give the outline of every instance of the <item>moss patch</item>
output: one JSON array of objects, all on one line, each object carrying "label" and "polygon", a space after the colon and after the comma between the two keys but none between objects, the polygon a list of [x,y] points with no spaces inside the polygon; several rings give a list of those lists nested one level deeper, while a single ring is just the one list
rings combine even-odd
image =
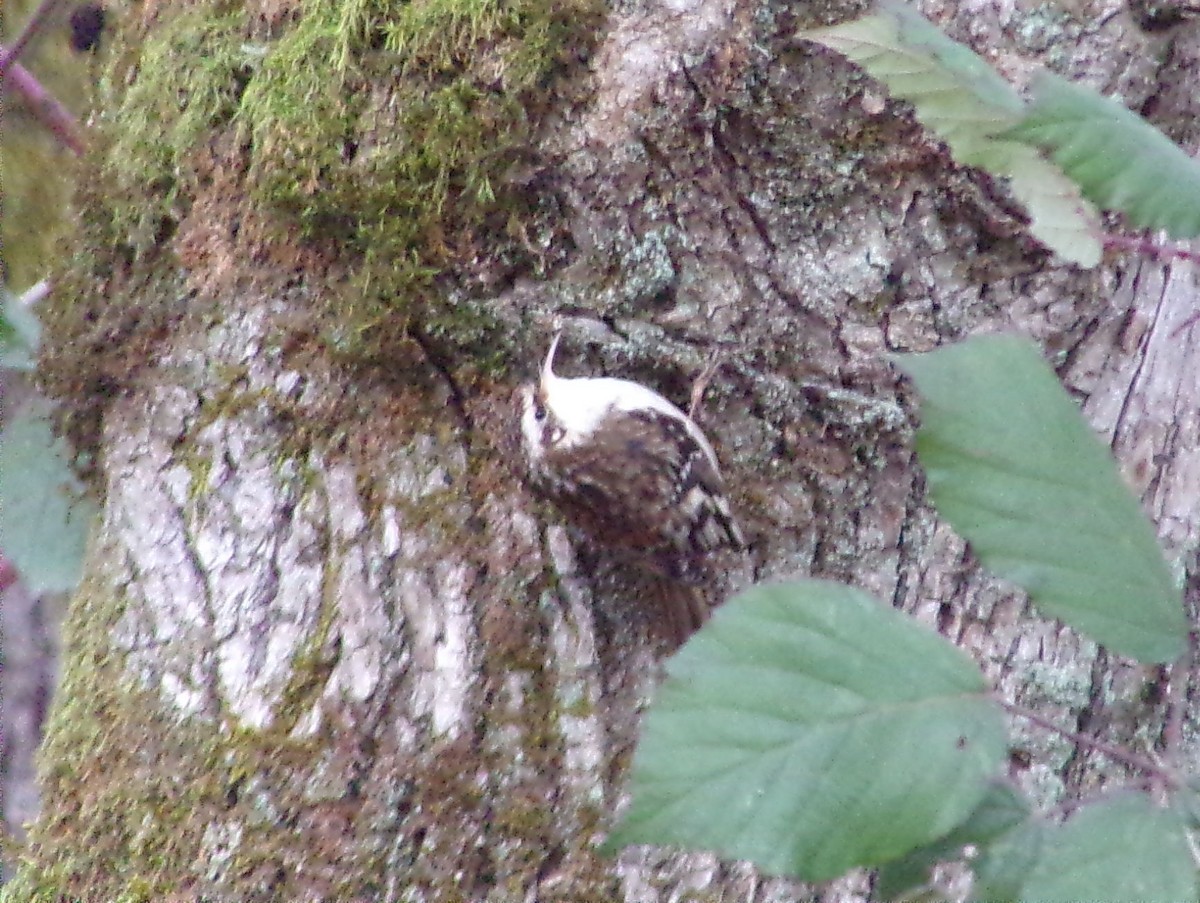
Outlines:
[{"label": "moss patch", "polygon": [[600,31],[601,0],[318,0],[262,9],[213,0],[147,10],[149,21],[123,16],[100,81],[91,154],[77,200],[80,219],[75,257],[46,308],[42,381],[75,412],[74,437],[85,451],[96,448],[95,425],[110,399],[133,387],[162,356],[158,346],[182,332],[200,335],[241,298],[287,298],[296,334],[277,341],[337,363],[397,370],[396,361],[413,357],[414,338],[423,353],[485,375],[498,373],[518,325],[487,300],[518,275],[543,272],[570,253],[553,179],[538,143],[552,116],[575,103],[588,83],[582,63]]},{"label": "moss patch", "polygon": [[248,74],[244,14],[196,5],[166,8],[149,29],[126,14],[114,25],[97,87],[89,154],[82,165],[75,198],[76,220],[72,258],[39,312],[46,328],[40,368],[44,389],[64,401],[67,429],[77,448],[90,453],[98,447],[98,426],[108,401],[135,383],[142,371],[159,359],[159,345],[189,321],[195,330],[203,330],[207,298],[198,300],[171,249],[171,239],[196,196],[212,178],[211,144],[233,116]]},{"label": "moss patch", "polygon": [[239,4],[234,11],[204,6],[184,7],[154,24],[138,41],[140,52],[134,60],[127,54],[113,56],[101,85],[97,119],[106,142],[99,176],[107,194],[98,200],[107,208],[115,245],[128,244],[136,255],[167,239],[185,212],[206,171],[202,147],[234,116],[254,58],[246,44],[246,17]]},{"label": "moss patch", "polygon": [[601,6],[596,0],[424,0],[346,4],[314,0],[292,31],[273,44],[246,92],[238,117],[252,145],[251,190],[257,199],[297,225],[305,237],[337,240],[359,259],[355,279],[338,300],[344,325],[336,344],[350,354],[376,355],[378,342],[402,335],[418,320],[423,334],[478,338],[489,328],[487,309],[466,302],[444,303],[447,276],[471,290],[543,265],[525,237],[530,233],[555,233],[553,194],[534,183],[545,164],[533,146],[546,114],[564,105],[565,75],[588,52],[598,29]]}]

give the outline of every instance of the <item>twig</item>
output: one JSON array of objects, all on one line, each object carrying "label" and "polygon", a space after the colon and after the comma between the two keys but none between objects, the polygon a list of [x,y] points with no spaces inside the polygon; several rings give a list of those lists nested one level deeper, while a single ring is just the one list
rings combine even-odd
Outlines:
[{"label": "twig", "polygon": [[1176,774],[1156,760],[1107,743],[1090,736],[1065,729],[1037,713],[997,698],[996,700],[1009,714],[1019,717],[1056,734],[1079,746],[1089,747],[1114,760],[1149,775],[1159,783],[1172,787],[1182,786],[1183,782]]},{"label": "twig", "polygon": [[32,38],[47,20],[54,9],[63,0],[42,0],[38,7],[30,17],[16,40],[11,47],[6,50],[0,49],[0,84],[5,77],[29,44]]},{"label": "twig", "polygon": [[[34,114],[60,141],[77,155],[82,155],[85,149],[78,122],[65,107],[43,88],[34,76],[19,63],[13,62],[10,69],[0,77],[0,87],[11,85],[24,99]],[[4,48],[0,44],[0,53],[4,53]]]},{"label": "twig", "polygon": [[1062,800],[1057,804],[1041,812],[1041,817],[1048,822],[1068,817],[1079,809],[1085,808],[1109,798],[1123,790],[1136,789],[1148,792],[1152,790],[1152,779],[1145,777],[1138,780],[1107,786],[1076,798]]},{"label": "twig", "polygon": [[20,295],[18,300],[21,305],[27,309],[32,308],[47,297],[48,297],[53,288],[51,280],[47,279],[43,279],[27,289]]},{"label": "twig", "polygon": [[1200,253],[1177,245],[1173,246],[1168,246],[1144,237],[1133,237],[1121,235],[1104,235],[1104,246],[1109,249],[1120,251],[1127,251],[1157,260],[1165,258],[1170,258],[1182,260],[1194,263],[1200,263]]}]

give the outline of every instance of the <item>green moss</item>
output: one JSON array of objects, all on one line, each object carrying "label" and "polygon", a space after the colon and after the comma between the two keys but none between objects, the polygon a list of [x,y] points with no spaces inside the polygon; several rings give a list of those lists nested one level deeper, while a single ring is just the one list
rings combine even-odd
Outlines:
[{"label": "green moss", "polygon": [[[166,6],[153,18],[121,17],[97,93],[96,127],[76,202],[80,211],[74,259],[43,312],[47,323],[42,383],[76,413],[73,437],[85,451],[96,446],[89,418],[158,359],[157,346],[182,330],[202,331],[236,298],[279,294],[279,280],[303,271],[303,285],[288,293],[304,352],[343,364],[399,368],[396,362],[439,355],[486,377],[501,370],[520,324],[488,303],[499,285],[557,264],[569,250],[555,192],[538,147],[546,115],[572,106],[587,84],[581,64],[599,30],[600,0],[308,0],[270,25],[226,0],[202,0],[187,6]],[[211,293],[189,282],[191,267],[240,277],[236,295],[210,280]],[[252,256],[272,264],[243,270],[238,262]]]},{"label": "green moss", "polygon": [[[190,861],[201,840],[204,819],[195,817],[223,798],[214,775],[203,768],[204,755],[192,756],[212,744],[212,732],[194,725],[165,721],[157,701],[142,689],[130,686],[107,642],[122,614],[123,602],[108,595],[101,582],[92,577],[82,584],[66,627],[66,646],[70,651],[42,754],[45,765],[41,778],[45,801],[44,812],[31,833],[28,859],[19,873],[12,900],[110,899],[136,901],[157,899],[178,888],[177,875],[166,863]],[[97,862],[104,862],[105,880],[98,879]]]},{"label": "green moss", "polygon": [[[340,229],[365,255],[408,258],[398,263],[411,275],[425,279],[437,272],[463,238],[455,236],[460,228],[478,226],[516,197],[499,183],[525,150],[536,117],[534,94],[561,64],[560,55],[582,42],[571,20],[587,10],[580,3],[533,0],[429,0],[394,5],[343,4],[320,0],[310,3],[296,29],[275,44],[244,96],[240,116],[254,143],[256,196],[292,214],[309,233]],[[384,47],[353,54],[348,46],[356,39]]]},{"label": "green moss", "polygon": [[292,32],[274,43],[244,95],[238,119],[254,142],[254,191],[257,197],[275,205],[300,222],[309,235],[343,221],[350,223],[350,183],[329,177],[342,168],[343,142],[349,140],[363,101],[361,80],[348,74],[346,42],[336,10],[325,5],[319,14],[306,14]]},{"label": "green moss", "polygon": [[259,200],[297,223],[305,236],[337,239],[360,257],[357,278],[338,302],[343,325],[334,344],[351,352],[370,343],[364,337],[419,318],[425,333],[444,329],[458,335],[464,323],[475,338],[488,331],[487,310],[456,303],[448,319],[430,308],[433,282],[457,261],[503,269],[536,266],[520,239],[544,213],[546,199],[522,184],[517,173],[537,166],[533,145],[543,114],[558,103],[553,80],[591,45],[601,9],[595,0],[417,0],[408,3],[362,2],[347,5],[327,0],[312,0],[294,30],[276,42],[246,92],[239,115],[253,146],[252,189]]},{"label": "green moss", "polygon": [[136,57],[114,55],[102,81],[98,105],[99,125],[107,142],[99,174],[105,185],[113,233],[140,253],[160,241],[181,218],[195,191],[200,174],[208,168],[201,158],[215,131],[234,117],[252,58],[246,47],[245,14],[239,5],[230,12],[208,6],[186,7],[155,23],[145,36],[134,38],[140,51]]},{"label": "green moss", "polygon": [[89,138],[91,151],[82,166],[75,198],[77,214],[69,269],[59,275],[54,293],[39,309],[46,328],[39,371],[46,391],[62,400],[66,428],[76,447],[90,456],[97,449],[99,421],[109,400],[158,359],[159,345],[186,321],[199,332],[210,298],[197,299],[171,250],[170,239],[203,185],[211,182],[221,125],[232,118],[249,71],[244,14],[211,5],[167,6],[148,29],[140,16],[121,16],[108,37]]},{"label": "green moss", "polygon": [[[360,765],[343,755],[347,743],[323,735],[296,736],[285,719],[260,732],[202,717],[181,717],[129,677],[122,652],[109,645],[122,615],[122,602],[109,595],[103,579],[92,576],[81,584],[65,639],[69,654],[43,752],[43,815],[33,827],[14,880],[5,888],[4,901],[110,900],[137,903],[188,894],[210,879],[243,889],[249,899],[265,875],[288,874],[290,885],[280,888],[279,899],[308,899],[313,874],[343,874],[350,890],[334,899],[356,899],[379,872],[375,848],[362,840],[373,828],[365,821],[313,848],[321,823],[320,811],[313,815],[313,834],[280,825],[283,813],[344,808],[348,778]],[[320,685],[329,668],[323,656],[303,652],[295,658],[290,703],[302,705],[300,687]],[[227,869],[223,876],[195,871],[201,850],[210,850],[209,869]],[[228,830],[229,857],[217,853]],[[329,797],[314,802],[314,787]]]}]

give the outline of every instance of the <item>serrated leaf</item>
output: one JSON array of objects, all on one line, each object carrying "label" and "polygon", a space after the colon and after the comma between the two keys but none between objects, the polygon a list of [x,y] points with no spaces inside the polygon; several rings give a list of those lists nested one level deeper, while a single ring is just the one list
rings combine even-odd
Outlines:
[{"label": "serrated leaf", "polygon": [[800,37],[817,42],[846,56],[886,85],[892,94],[912,103],[916,117],[924,126],[945,141],[956,161],[1011,180],[1013,194],[1031,216],[1030,234],[1066,260],[1088,268],[1099,263],[1102,251],[1099,216],[1094,208],[1081,197],[1076,186],[1042,158],[1034,148],[1006,136],[1024,115],[1024,106],[1018,95],[986,62],[967,47],[950,39],[906,4],[885,1],[876,13],[838,26],[801,32]]},{"label": "serrated leaf", "polygon": [[1056,167],[1035,154],[1014,156],[1012,167],[1007,171],[1011,192],[1030,216],[1030,233],[1040,242],[1066,260],[1085,268],[1095,267],[1101,262],[1103,251],[1101,221],[1096,208],[1081,195],[1079,187]]},{"label": "serrated leaf", "polygon": [[909,894],[929,882],[931,868],[937,863],[959,858],[964,848],[969,845],[981,846],[986,845],[1028,819],[1030,815],[1029,803],[1012,787],[1006,783],[995,782],[988,787],[987,793],[966,820],[943,837],[930,844],[914,849],[899,859],[886,863],[879,868],[873,894],[880,900],[894,900]]},{"label": "serrated leaf", "polygon": [[94,514],[94,506],[82,498],[81,486],[68,466],[62,443],[55,438],[49,420],[37,413],[24,413],[12,419],[0,433],[0,551],[12,562],[29,588],[36,592],[69,590],[78,582],[87,537]]},{"label": "serrated leaf", "polygon": [[1146,793],[1125,792],[1082,809],[1065,824],[1045,827],[1041,855],[1024,883],[1020,899],[1042,903],[1088,900],[1139,903],[1175,903],[1197,899],[1196,873],[1182,819],[1174,809],[1158,807]]},{"label": "serrated leaf", "polygon": [[1103,208],[1124,212],[1134,226],[1165,230],[1174,238],[1190,238],[1200,234],[1200,164],[1148,123],[1112,99],[1048,73],[1041,73],[1032,81],[1033,103],[1021,121],[1007,135],[1045,150],[1091,201]]},{"label": "serrated leaf", "polygon": [[982,337],[926,354],[897,356],[898,364],[913,377],[922,398],[917,450],[937,510],[966,538],[987,568],[1023,587],[1042,611],[1073,626],[1115,651],[1148,663],[1171,662],[1183,652],[1188,631],[1181,600],[1151,527],[1120,476],[1108,449],[1100,444],[1033,344],[1015,336]]},{"label": "serrated leaf", "polygon": [[964,162],[993,135],[1012,127],[1023,114],[1023,103],[1014,90],[977,55],[967,47],[948,38],[908,6],[898,2],[881,4],[875,13],[840,25],[801,32],[800,36],[843,54],[885,84],[894,95],[913,103],[918,120],[948,144],[955,156]]},{"label": "serrated leaf", "polygon": [[647,717],[634,761],[631,806],[611,843],[652,843],[710,849],[728,856],[749,859],[767,872],[823,881],[855,866],[880,864],[947,833],[975,810],[1005,754],[1004,722],[977,668],[960,650],[916,622],[852,588],[820,580],[755,588],[726,603],[670,663],[668,677]]}]

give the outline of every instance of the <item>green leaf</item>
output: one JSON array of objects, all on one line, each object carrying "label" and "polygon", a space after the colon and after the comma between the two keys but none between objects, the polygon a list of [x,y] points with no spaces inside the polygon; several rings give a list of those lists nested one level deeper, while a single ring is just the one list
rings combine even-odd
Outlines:
[{"label": "green leaf", "polygon": [[1159,808],[1147,794],[1128,791],[1082,808],[1066,824],[1049,824],[1039,819],[1028,819],[983,848],[975,866],[974,899],[1004,903],[1021,900],[1033,903],[1088,900],[1121,901],[1184,901],[1197,899],[1195,868],[1188,845],[1184,815],[1175,808]]},{"label": "green leaf", "polygon": [[918,120],[948,144],[957,159],[966,164],[994,135],[1006,131],[1020,120],[1024,107],[1018,95],[986,62],[967,47],[948,38],[912,9],[901,3],[883,3],[876,13],[836,26],[800,32],[800,37],[827,46],[862,66],[871,75],[884,83],[895,96],[913,103]]},{"label": "green leaf", "polygon": [[1021,121],[1007,135],[1046,150],[1063,171],[1081,187],[1085,196],[1103,208],[1123,211],[1134,226],[1166,230],[1174,238],[1189,238],[1200,234],[1200,164],[1148,123],[1113,100],[1048,73],[1040,73],[1032,83],[1034,103]]},{"label": "green leaf", "polygon": [[1187,777],[1187,792],[1180,793],[1175,800],[1181,816],[1185,821],[1187,828],[1193,831],[1200,830],[1200,798],[1197,794],[1200,783],[1195,775]]},{"label": "green leaf", "polygon": [[1029,229],[1034,238],[1066,260],[1085,268],[1094,267],[1101,262],[1103,252],[1100,219],[1097,209],[1081,195],[1079,187],[1058,168],[1034,153],[1022,154],[1014,153],[1008,166],[987,167],[992,171],[1007,175],[1013,196],[1023,205],[1030,218]]},{"label": "green leaf", "polygon": [[1171,662],[1185,650],[1187,627],[1180,596],[1161,553],[1152,528],[1120,476],[1108,449],[1098,441],[1031,342],[1009,335],[977,338],[927,354],[897,356],[898,364],[913,377],[922,398],[917,448],[937,510],[967,539],[987,567],[1024,588],[1043,611],[1084,632],[1115,651],[1147,663]]},{"label": "green leaf", "polygon": [[1032,235],[1065,259],[1086,267],[1095,266],[1101,260],[1100,222],[1096,210],[1079,193],[1079,189],[1054,166],[1042,159],[1036,149],[1008,136],[1024,115],[1024,106],[1018,95],[986,62],[967,47],[950,39],[904,3],[884,2],[876,13],[833,27],[800,32],[800,36],[842,53],[884,84],[896,96],[912,103],[917,120],[944,141],[959,164],[980,167],[995,175],[1010,179],[1014,195],[1030,214]]},{"label": "green leaf", "polygon": [[873,896],[883,900],[902,898],[928,883],[931,869],[936,863],[960,858],[963,848],[969,845],[984,846],[1028,819],[1031,813],[1027,801],[1011,786],[1006,783],[995,782],[989,786],[986,794],[968,818],[944,837],[930,844],[914,849],[899,859],[886,863],[879,868]]},{"label": "green leaf", "polygon": [[727,603],[669,664],[668,677],[647,717],[633,765],[633,804],[609,844],[650,843],[702,848],[751,861],[768,872],[824,881],[854,866],[880,864],[947,833],[976,810],[1005,754],[1004,722],[977,668],[960,650],[913,620],[850,587],[822,580],[754,588]]},{"label": "green leaf", "polygon": [[1082,809],[1065,824],[1045,827],[1040,857],[1025,881],[1020,899],[1042,903],[1089,900],[1177,903],[1197,899],[1196,873],[1181,817],[1174,809],[1157,807],[1146,793],[1125,792]]},{"label": "green leaf", "polygon": [[49,421],[38,413],[25,413],[12,419],[0,433],[0,549],[18,570],[27,586],[35,592],[69,590],[78,582],[84,551],[95,507],[82,498],[82,488],[67,464],[62,443],[55,438]]},{"label": "green leaf", "polygon": [[1031,818],[1021,823],[983,847],[974,868],[974,882],[972,899],[997,903],[1008,903],[1022,899],[1022,890],[1031,870],[1041,859],[1046,825],[1040,820]]}]

